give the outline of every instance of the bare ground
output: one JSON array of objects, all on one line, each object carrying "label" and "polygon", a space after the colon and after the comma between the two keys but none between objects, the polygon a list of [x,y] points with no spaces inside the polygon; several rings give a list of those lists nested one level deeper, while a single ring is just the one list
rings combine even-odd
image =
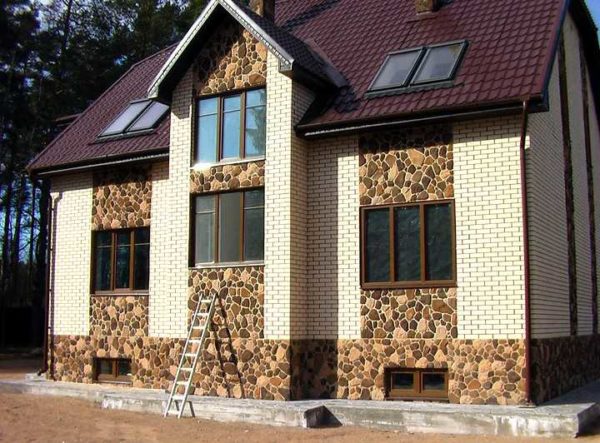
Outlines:
[{"label": "bare ground", "polygon": [[[211,442],[232,442],[255,443],[283,442],[287,443],[325,441],[334,443],[343,442],[379,443],[383,441],[395,441],[405,443],[439,443],[443,442],[470,443],[488,442],[493,443],[515,443],[571,442],[575,440],[524,439],[472,436],[406,434],[347,427],[316,429],[281,428],[237,423],[221,423],[191,419],[178,420],[174,418],[164,419],[160,416],[113,410],[103,410],[93,403],[67,398],[11,394],[0,394],[0,442],[188,442],[192,441]],[[39,361],[23,360],[8,360],[0,358],[0,379],[10,379],[21,378],[25,372],[32,372],[39,367]],[[578,439],[577,442],[600,443],[600,423],[593,435]]]}]

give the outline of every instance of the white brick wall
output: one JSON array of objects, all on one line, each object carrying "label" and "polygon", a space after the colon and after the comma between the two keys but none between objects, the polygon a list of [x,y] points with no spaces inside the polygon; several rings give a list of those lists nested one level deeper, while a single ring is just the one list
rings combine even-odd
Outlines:
[{"label": "white brick wall", "polygon": [[526,152],[529,213],[531,322],[532,337],[537,338],[557,337],[570,335],[569,292],[569,275],[566,204],[565,195],[563,142],[558,60],[556,57],[549,85],[549,112],[531,114],[529,120],[529,147]]},{"label": "white brick wall", "polygon": [[459,339],[524,338],[524,290],[522,216],[519,156],[520,140],[520,117],[511,117],[459,123],[454,126],[454,157],[458,298],[458,321]]},{"label": "white brick wall", "polygon": [[293,333],[294,338],[302,337],[306,330],[306,220],[306,143],[295,135],[294,126],[302,116],[312,101],[312,95],[304,88],[278,72],[278,60],[269,52],[267,59],[267,137],[265,175],[265,293],[264,313],[265,317],[265,339],[289,339]]},{"label": "white brick wall", "polygon": [[188,294],[188,269],[190,201],[189,186],[189,173],[191,157],[192,135],[192,74],[190,70],[181,81],[174,92],[171,109],[170,151],[169,162],[155,165],[152,172],[153,178],[150,259],[149,335],[155,337],[184,337],[186,333],[186,318]]},{"label": "white brick wall", "polygon": [[62,176],[52,179],[51,197],[56,206],[55,214],[54,261],[52,268],[54,273],[53,284],[53,315],[54,327],[53,334],[58,335],[87,335],[89,331],[90,273],[91,247],[91,219],[93,182],[91,173]]},{"label": "white brick wall", "polygon": [[576,254],[578,325],[578,335],[588,335],[592,333],[592,313],[591,302],[592,296],[591,259],[587,173],[584,131],[582,90],[580,60],[580,42],[575,23],[569,14],[566,19],[563,27],[565,43],[569,106],[572,148],[573,180],[575,203],[575,234]]},{"label": "white brick wall", "polygon": [[308,273],[310,281],[308,289],[308,310],[307,337],[329,339],[356,339],[360,338],[359,204],[358,177],[358,139],[354,136],[331,138],[311,142],[308,153],[308,193],[309,197],[308,206],[309,219],[308,228]]}]

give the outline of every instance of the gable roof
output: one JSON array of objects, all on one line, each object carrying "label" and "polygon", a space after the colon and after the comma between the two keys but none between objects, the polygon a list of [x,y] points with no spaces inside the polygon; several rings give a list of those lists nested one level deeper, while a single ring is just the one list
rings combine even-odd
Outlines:
[{"label": "gable roof", "polygon": [[263,43],[271,53],[279,59],[279,71],[311,86],[327,88],[333,86],[333,82],[330,78],[325,67],[326,63],[306,44],[284,29],[277,26],[271,21],[255,13],[235,0],[211,0],[183,38],[179,43],[154,80],[148,90],[149,97],[170,101],[172,90],[197,54],[198,47],[203,43],[205,36],[209,35],[213,28],[215,22],[218,23],[224,14],[228,14],[236,20],[259,41]]},{"label": "gable roof", "polygon": [[[96,136],[132,100],[149,96],[170,100],[169,93],[195,56],[204,36],[209,34],[223,16],[231,15],[277,56],[283,73],[325,91],[298,127],[298,131],[308,136],[330,131],[342,131],[375,124],[387,124],[434,118],[451,113],[480,113],[487,110],[508,109],[520,110],[524,99],[533,99],[543,103],[563,21],[569,7],[581,31],[596,101],[596,106],[600,106],[600,54],[593,21],[583,0],[445,0],[443,8],[432,14],[416,15],[413,0],[277,0],[275,23],[258,16],[236,0],[212,0],[177,47],[170,47],[135,65],[29,164],[30,171],[48,170],[58,166],[96,163],[105,160],[133,157],[167,151],[169,142],[169,118],[165,119],[152,134],[98,143]],[[405,49],[446,42],[465,39],[469,45],[453,83],[440,88],[377,97],[367,96],[368,88],[388,53]]]},{"label": "gable roof", "polygon": [[171,46],[135,64],[83,112],[42,151],[28,164],[28,171],[37,173],[58,167],[73,167],[99,161],[108,161],[139,156],[146,156],[150,153],[168,152],[169,143],[170,117],[165,117],[155,130],[147,134],[117,139],[99,140],[98,136],[125,108],[129,102],[146,97],[147,87],[175,47]]}]

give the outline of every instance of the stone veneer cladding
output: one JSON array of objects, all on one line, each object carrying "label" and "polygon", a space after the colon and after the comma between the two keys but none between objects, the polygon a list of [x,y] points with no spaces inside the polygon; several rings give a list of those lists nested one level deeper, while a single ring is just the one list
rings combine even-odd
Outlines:
[{"label": "stone veneer cladding", "polygon": [[212,166],[207,169],[191,170],[191,178],[190,192],[194,194],[205,192],[216,192],[233,190],[243,188],[260,187],[264,187],[265,166],[265,162],[261,160],[242,163],[219,165]]},{"label": "stone veneer cladding", "polygon": [[148,336],[148,298],[145,296],[92,296],[90,306],[90,330],[89,335],[100,337],[121,337]]},{"label": "stone veneer cladding", "polygon": [[149,166],[106,170],[94,174],[94,181],[92,211],[92,230],[105,230],[125,228],[131,228],[149,226],[151,217],[152,183]]}]

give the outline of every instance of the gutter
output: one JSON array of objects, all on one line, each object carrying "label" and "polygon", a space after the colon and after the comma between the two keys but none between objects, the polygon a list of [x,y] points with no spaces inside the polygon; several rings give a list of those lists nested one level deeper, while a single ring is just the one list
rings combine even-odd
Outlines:
[{"label": "gutter", "polygon": [[528,203],[526,157],[526,143],[529,119],[528,110],[530,99],[528,98],[523,101],[522,108],[522,118],[520,148],[521,184],[522,221],[523,225],[523,255],[524,277],[525,315],[525,385],[526,403],[533,404],[532,398],[531,363],[531,315],[530,292],[530,263],[529,240]]},{"label": "gutter", "polygon": [[160,160],[169,158],[169,152],[163,152],[156,154],[152,154],[139,157],[108,161],[62,168],[60,169],[52,169],[40,172],[32,172],[32,175],[41,178],[46,178],[55,175],[78,172],[82,172],[103,167],[127,164],[130,164],[152,160]]}]

